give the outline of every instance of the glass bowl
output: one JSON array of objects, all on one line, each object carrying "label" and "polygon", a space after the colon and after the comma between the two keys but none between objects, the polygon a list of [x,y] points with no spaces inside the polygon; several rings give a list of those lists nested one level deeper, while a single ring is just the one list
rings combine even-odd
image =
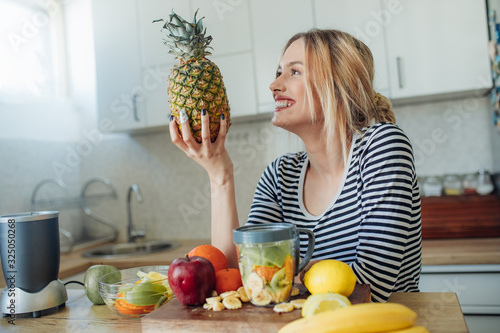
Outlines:
[{"label": "glass bowl", "polygon": [[157,308],[171,300],[174,295],[168,283],[168,270],[169,266],[147,266],[120,270],[119,275],[117,272],[105,274],[98,279],[98,283],[99,293],[103,299],[106,305],[118,315],[124,317],[139,318],[153,311]]}]

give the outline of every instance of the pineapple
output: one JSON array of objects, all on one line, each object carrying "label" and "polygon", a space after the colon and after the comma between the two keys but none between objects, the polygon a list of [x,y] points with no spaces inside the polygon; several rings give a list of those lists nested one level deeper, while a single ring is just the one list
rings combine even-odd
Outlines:
[{"label": "pineapple", "polygon": [[[196,20],[197,10],[191,24],[173,12],[169,16],[169,21],[164,24],[162,30],[165,34],[164,44],[170,48],[169,53],[173,53],[180,63],[171,68],[168,85],[168,92],[171,114],[175,120],[180,134],[181,124],[179,118],[179,110],[184,109],[189,119],[192,135],[197,142],[201,144],[201,110],[206,108],[210,123],[210,135],[212,143],[216,139],[220,128],[220,118],[223,113],[229,128],[230,122],[230,109],[226,92],[221,73],[216,64],[205,57],[211,54],[208,50],[213,37],[207,36],[202,24],[203,18]],[[160,19],[152,22],[164,21]]]}]

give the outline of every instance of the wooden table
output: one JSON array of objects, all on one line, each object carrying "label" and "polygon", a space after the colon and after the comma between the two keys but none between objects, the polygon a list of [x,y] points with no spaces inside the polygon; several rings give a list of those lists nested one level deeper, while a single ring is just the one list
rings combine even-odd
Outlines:
[{"label": "wooden table", "polygon": [[[81,332],[100,332],[105,333],[110,332],[114,333],[121,332],[140,332],[142,328],[140,319],[130,319],[118,317],[106,305],[96,306],[91,304],[81,289],[68,289],[68,299],[66,306],[55,313],[39,318],[15,318],[15,325],[9,324],[10,318],[0,318],[0,331],[5,332]],[[394,293],[388,301],[404,304],[414,310],[418,315],[417,324],[425,326],[431,333],[467,333],[468,330],[457,299],[455,293]]]}]

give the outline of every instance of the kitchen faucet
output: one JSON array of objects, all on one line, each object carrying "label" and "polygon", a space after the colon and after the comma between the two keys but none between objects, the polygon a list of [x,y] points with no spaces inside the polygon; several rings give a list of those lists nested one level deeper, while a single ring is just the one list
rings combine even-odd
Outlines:
[{"label": "kitchen faucet", "polygon": [[128,226],[128,242],[131,243],[135,242],[137,238],[141,238],[145,237],[145,230],[136,230],[133,224],[132,219],[131,204],[131,200],[132,192],[136,192],[137,201],[142,204],[143,200],[142,194],[137,184],[133,184],[128,188],[127,200],[127,204]]}]

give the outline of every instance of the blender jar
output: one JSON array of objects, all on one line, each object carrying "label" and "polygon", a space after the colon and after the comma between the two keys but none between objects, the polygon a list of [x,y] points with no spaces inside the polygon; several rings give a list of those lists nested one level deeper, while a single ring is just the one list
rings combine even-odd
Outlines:
[{"label": "blender jar", "polygon": [[[233,230],[234,241],[237,247],[239,266],[244,288],[252,304],[262,306],[284,302],[289,300],[294,278],[307,264],[311,258],[314,247],[314,235],[310,230],[299,228],[292,224],[286,223],[268,223],[264,224],[244,226]],[[300,263],[299,248],[299,233],[306,233],[308,237],[308,249],[305,257]]]}]

